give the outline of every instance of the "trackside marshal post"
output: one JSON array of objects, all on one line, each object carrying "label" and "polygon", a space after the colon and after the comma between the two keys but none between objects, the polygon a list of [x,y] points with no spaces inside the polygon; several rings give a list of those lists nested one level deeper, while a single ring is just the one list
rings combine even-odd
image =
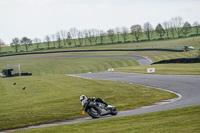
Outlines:
[{"label": "trackside marshal post", "polygon": [[114,68],[109,68],[108,70],[109,72],[113,72],[114,70]]},{"label": "trackside marshal post", "polygon": [[151,73],[155,72],[155,68],[147,68],[147,73]]}]

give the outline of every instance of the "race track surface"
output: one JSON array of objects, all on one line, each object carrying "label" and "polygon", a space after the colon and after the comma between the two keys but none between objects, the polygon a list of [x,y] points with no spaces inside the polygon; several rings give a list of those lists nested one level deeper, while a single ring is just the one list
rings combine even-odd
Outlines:
[{"label": "race track surface", "polygon": [[[130,58],[135,60],[138,61],[139,64],[142,65],[148,65],[152,64],[152,62],[149,58],[141,56],[131,55],[59,55],[53,54],[55,55],[50,54],[46,54],[43,56],[19,56],[18,55],[17,60],[29,59],[52,59],[67,58]],[[14,57],[14,59],[12,58],[6,58],[6,60],[16,60]]]},{"label": "race track surface", "polygon": [[160,106],[154,110],[157,111],[176,108],[190,106],[195,105],[199,105],[200,103],[199,96],[200,98],[200,76],[198,75],[163,75],[143,74],[130,73],[110,72],[103,72],[101,73],[97,73],[77,74],[73,74],[73,76],[94,79],[101,79],[108,80],[125,82],[130,83],[143,85],[152,87],[157,88],[161,88],[167,90],[172,91],[181,95],[181,99],[175,102],[168,104]]},{"label": "race track surface", "polygon": [[[129,73],[111,72],[104,72],[100,73],[96,73],[78,74],[74,74],[69,76],[73,76],[91,79],[100,79],[125,82],[132,84],[138,84],[152,87],[156,88],[160,88],[166,90],[176,93],[179,97],[175,99],[168,100],[154,104],[155,105],[146,106],[131,110],[124,111],[120,111],[116,116],[105,116],[101,118],[109,118],[125,116],[147,113],[166,110],[177,108],[190,106],[195,105],[200,105],[200,99],[199,101],[200,93],[200,76],[190,75],[163,75],[141,74]],[[29,126],[29,127],[10,130],[4,131],[6,132],[10,132],[18,130],[23,130],[27,129],[45,127],[61,125],[69,124],[88,121],[93,120],[91,117],[85,117],[87,118],[82,118],[69,121],[50,123],[52,124],[45,124],[37,126]]]}]

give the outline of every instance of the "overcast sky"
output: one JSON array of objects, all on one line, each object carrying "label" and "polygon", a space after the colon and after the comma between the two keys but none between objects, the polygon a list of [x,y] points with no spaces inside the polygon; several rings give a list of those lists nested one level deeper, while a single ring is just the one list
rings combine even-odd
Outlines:
[{"label": "overcast sky", "polygon": [[0,0],[0,39],[7,43],[10,43],[12,39],[16,37],[21,38],[25,36],[32,39],[36,37],[43,39],[45,35],[55,34],[57,31],[70,29],[71,27],[75,27],[80,30],[93,28],[105,30],[106,31],[110,28],[125,26],[129,28],[135,24],[140,24],[142,25],[146,22],[150,22],[154,27],[158,24],[171,19],[172,17],[179,16],[192,24],[196,21],[200,22],[200,0]]}]

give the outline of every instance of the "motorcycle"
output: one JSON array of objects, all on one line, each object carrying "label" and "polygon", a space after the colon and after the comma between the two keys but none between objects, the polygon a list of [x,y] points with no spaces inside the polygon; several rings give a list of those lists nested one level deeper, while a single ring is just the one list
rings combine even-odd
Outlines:
[{"label": "motorcycle", "polygon": [[118,112],[116,108],[114,107],[116,106],[109,105],[103,100],[99,98],[96,99],[96,101],[94,97],[92,98],[88,98],[84,95],[83,95],[81,96],[80,97],[80,101],[81,99],[83,110],[82,108],[82,112],[84,115],[86,111],[88,114],[89,115],[93,118],[99,118],[101,116],[110,115],[108,114],[112,115],[116,115]]}]

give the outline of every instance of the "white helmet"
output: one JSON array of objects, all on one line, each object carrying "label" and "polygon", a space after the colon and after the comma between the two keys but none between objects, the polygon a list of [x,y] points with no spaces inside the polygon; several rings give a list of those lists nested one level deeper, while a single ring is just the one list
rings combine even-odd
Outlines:
[{"label": "white helmet", "polygon": [[80,101],[85,100],[83,99],[87,99],[88,98],[84,95],[81,95],[80,97]]}]

